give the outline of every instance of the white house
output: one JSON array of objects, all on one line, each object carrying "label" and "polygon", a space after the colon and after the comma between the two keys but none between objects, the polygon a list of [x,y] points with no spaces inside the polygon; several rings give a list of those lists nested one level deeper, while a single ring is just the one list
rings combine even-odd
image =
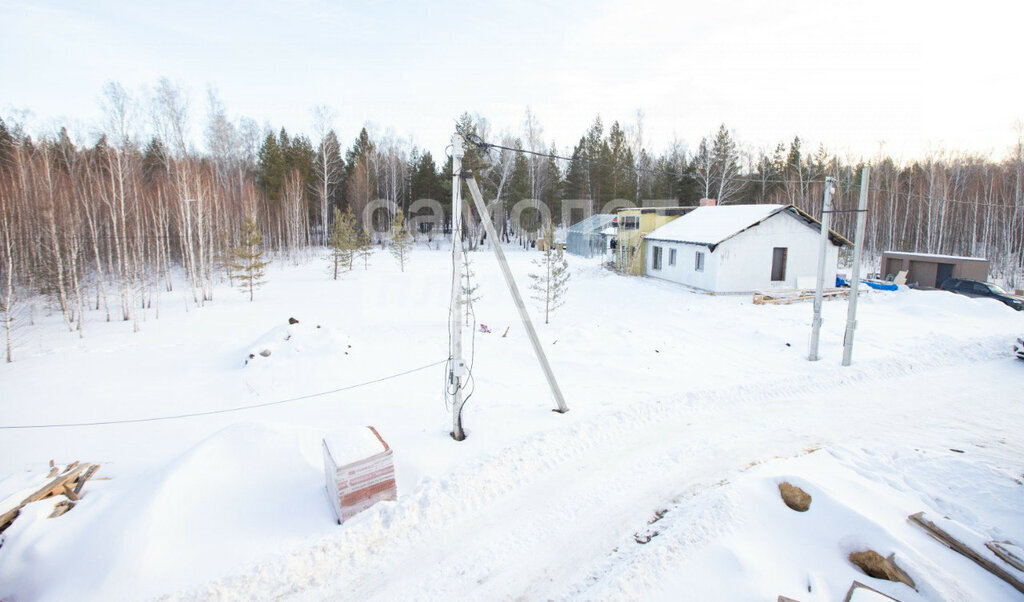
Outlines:
[{"label": "white house", "polygon": [[[772,288],[800,288],[811,286],[816,278],[820,241],[820,222],[792,205],[727,205],[723,206],[702,206],[654,230],[645,237],[647,265],[645,275],[680,283],[701,290],[717,293],[743,293]],[[827,287],[835,282],[839,247],[852,245],[847,239],[830,230],[827,248],[825,281]]]}]

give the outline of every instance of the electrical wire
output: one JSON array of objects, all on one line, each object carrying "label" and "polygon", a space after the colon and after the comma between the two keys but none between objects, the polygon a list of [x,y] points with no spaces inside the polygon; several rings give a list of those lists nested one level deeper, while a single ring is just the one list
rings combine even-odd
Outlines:
[{"label": "electrical wire", "polygon": [[422,366],[379,378],[326,391],[308,394],[280,400],[230,408],[190,413],[143,418],[72,423],[39,424],[31,425],[0,425],[0,430],[29,429],[69,427],[81,427],[122,424],[152,422],[179,419],[236,412],[278,405],[320,397],[354,389],[382,382],[434,367],[443,363],[448,360],[442,360]]},{"label": "electrical wire", "polygon": [[[623,169],[636,172],[666,175],[673,175],[681,179],[685,174],[673,170],[644,167],[635,165],[631,166],[617,165],[580,157],[573,158],[555,154],[507,146],[486,142],[477,134],[463,131],[457,123],[456,129],[460,136],[469,143],[485,153],[490,158],[489,151],[493,149],[504,150],[517,153],[569,162],[580,162],[590,165],[615,169]],[[736,178],[737,181],[760,184],[824,184],[825,180],[816,179],[798,180],[786,179]]]},{"label": "electrical wire", "polygon": [[[636,172],[673,175],[680,178],[685,174],[673,170],[631,166],[616,165],[579,157],[574,158],[548,153],[490,143],[483,140],[478,134],[466,132],[457,126],[457,131],[468,143],[489,154],[490,150],[495,149],[502,150],[539,157],[571,162],[580,162],[590,165],[619,169],[631,170]],[[824,184],[827,180],[815,179],[800,180],[771,178],[767,179],[757,178],[735,178],[736,181],[755,184],[797,184],[801,185],[818,184]],[[908,192],[903,195],[909,198],[914,196],[918,200],[930,202],[937,201],[955,203],[964,205],[994,207],[1009,209],[1016,209],[1013,205],[990,203],[982,203],[943,198],[930,198],[926,196]],[[857,182],[846,182],[840,188],[853,188]],[[837,187],[841,184],[837,181]]]}]

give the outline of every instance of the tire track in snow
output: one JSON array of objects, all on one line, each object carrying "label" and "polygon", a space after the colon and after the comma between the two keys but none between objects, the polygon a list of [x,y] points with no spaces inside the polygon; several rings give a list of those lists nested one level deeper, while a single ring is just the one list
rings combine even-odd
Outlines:
[{"label": "tire track in snow", "polygon": [[[532,574],[503,572],[499,562],[511,556],[551,559],[542,548],[578,546],[564,564],[586,565],[605,560],[609,551],[661,504],[691,486],[743,470],[745,464],[765,458],[739,455],[757,447],[732,446],[720,431],[696,438],[685,430],[697,415],[772,417],[762,402],[807,396],[858,383],[879,381],[917,372],[1005,356],[1005,339],[993,338],[972,346],[933,345],[918,358],[890,358],[843,368],[825,368],[798,379],[788,378],[774,386],[734,387],[685,393],[672,399],[639,402],[552,430],[532,435],[460,467],[440,479],[424,480],[416,492],[395,503],[378,505],[345,525],[344,530],[304,549],[264,562],[251,570],[166,598],[227,599],[393,595],[399,591],[413,598],[453,592],[503,597],[513,590],[535,598],[543,592],[572,595],[564,586],[587,579],[585,573],[566,578],[554,571],[565,566],[540,567]],[[606,534],[585,550],[571,530],[558,527],[575,522]],[[633,475],[630,495],[601,496],[611,478]],[[447,561],[443,571],[424,570],[410,578],[424,554]],[[789,431],[780,435],[780,441],[788,436],[793,453],[818,437]],[[520,529],[514,543],[492,535]],[[661,437],[647,437],[637,446],[636,433],[657,433]],[[671,436],[691,436],[690,444],[682,445]],[[500,552],[518,542],[517,554]],[[574,514],[561,510],[575,505],[582,510]],[[786,452],[776,444],[767,455]],[[700,452],[717,452],[709,462]],[[601,471],[593,466],[598,460],[607,462]],[[465,536],[452,542],[452,532]],[[494,526],[509,523],[503,532]],[[695,472],[694,463],[707,469]]]}]

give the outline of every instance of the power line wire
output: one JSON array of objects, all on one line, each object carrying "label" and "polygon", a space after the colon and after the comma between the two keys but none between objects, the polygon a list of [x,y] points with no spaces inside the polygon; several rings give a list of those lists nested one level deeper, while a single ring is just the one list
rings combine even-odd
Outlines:
[{"label": "power line wire", "polygon": [[[497,149],[540,157],[570,162],[580,162],[590,165],[661,175],[671,175],[681,178],[686,174],[668,169],[649,168],[636,165],[631,166],[612,164],[581,157],[568,157],[556,154],[536,151],[486,142],[477,134],[465,132],[457,126],[458,133],[470,144],[487,153],[492,149]],[[825,180],[795,180],[748,178],[736,178],[737,181],[756,183],[793,183],[798,184],[825,183]]]},{"label": "power line wire", "polygon": [[[460,134],[469,143],[486,152],[492,149],[497,149],[540,157],[571,162],[581,162],[586,164],[614,169],[622,169],[648,173],[670,175],[682,178],[685,174],[673,170],[642,167],[637,165],[632,166],[611,164],[581,157],[571,157],[490,143],[486,142],[477,134],[466,132],[457,127]],[[800,185],[825,184],[826,180],[816,179],[788,179],[766,178],[738,177],[733,180],[746,183],[763,185],[772,184],[796,184]],[[1013,205],[993,203],[981,203],[942,198],[931,198],[921,195],[907,192],[904,196],[915,197],[919,200],[948,202],[976,206],[987,206],[1014,209]],[[857,182],[846,182],[845,187],[850,188],[856,187]]]},{"label": "power line wire", "polygon": [[389,380],[434,367],[447,362],[446,359],[387,376],[327,391],[308,394],[280,400],[230,408],[174,415],[143,418],[89,422],[24,425],[0,425],[1,430],[95,426],[121,424],[153,422],[228,413],[272,406],[324,396],[354,389]]}]

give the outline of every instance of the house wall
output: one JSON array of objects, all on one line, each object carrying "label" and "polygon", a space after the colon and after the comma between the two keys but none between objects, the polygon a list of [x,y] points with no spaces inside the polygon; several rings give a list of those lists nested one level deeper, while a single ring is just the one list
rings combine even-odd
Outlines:
[{"label": "house wall", "polygon": [[[673,243],[658,241],[646,241],[647,250],[646,254],[647,262],[645,273],[649,276],[684,284],[701,290],[716,292],[717,258],[706,246],[681,243]],[[653,266],[653,258],[654,254],[651,248],[659,245],[662,249],[662,266],[660,270],[655,270]],[[701,273],[695,270],[697,252],[704,253],[704,269]],[[676,266],[669,265],[669,249],[675,249],[677,253]]]},{"label": "house wall", "polygon": [[[643,214],[641,208],[620,210],[617,216],[639,216],[639,228],[634,230],[618,229],[616,238],[617,244],[616,260],[618,269],[633,274],[643,274],[648,260],[644,238],[648,234],[657,228],[681,216],[678,215],[660,215],[649,211]],[[631,263],[629,259],[629,248],[633,249]]]},{"label": "house wall", "polygon": [[[761,223],[727,240],[710,252],[703,246],[648,240],[646,246],[660,245],[664,250],[662,270],[654,270],[652,265],[653,254],[648,252],[647,275],[669,280],[704,290],[722,293],[742,293],[774,288],[796,288],[798,279],[816,279],[820,233],[785,211],[775,215]],[[787,248],[786,277],[784,281],[772,282],[771,277],[773,253],[775,247]],[[838,247],[830,242],[827,246],[825,286],[834,286],[838,260]],[[706,253],[704,272],[694,272],[694,253],[702,248]],[[668,267],[668,251],[676,247],[679,259],[676,266]]]}]

